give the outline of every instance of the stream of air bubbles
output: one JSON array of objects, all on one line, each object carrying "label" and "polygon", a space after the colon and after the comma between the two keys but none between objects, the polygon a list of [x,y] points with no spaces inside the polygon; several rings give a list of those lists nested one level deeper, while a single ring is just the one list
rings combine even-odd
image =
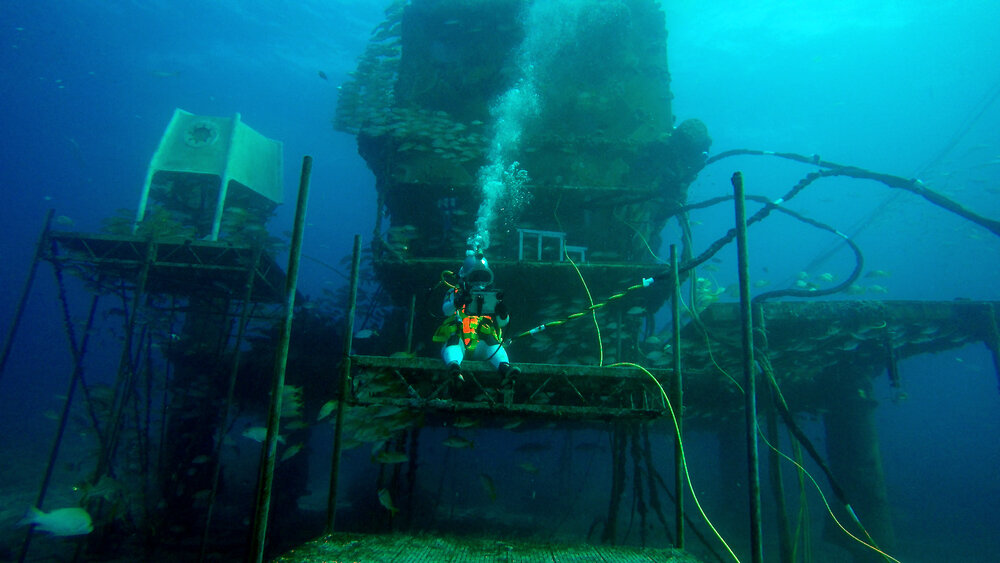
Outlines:
[{"label": "stream of air bubbles", "polygon": [[521,149],[522,135],[527,124],[542,111],[538,90],[539,78],[548,69],[561,46],[575,36],[578,17],[584,3],[577,0],[537,0],[530,5],[522,18],[525,35],[516,56],[519,77],[512,87],[497,98],[490,111],[493,122],[493,135],[486,158],[486,164],[477,172],[477,181],[482,197],[475,224],[475,232],[467,239],[470,250],[483,251],[490,246],[490,233],[500,213],[513,218],[531,198],[527,188],[529,175],[516,159]]}]

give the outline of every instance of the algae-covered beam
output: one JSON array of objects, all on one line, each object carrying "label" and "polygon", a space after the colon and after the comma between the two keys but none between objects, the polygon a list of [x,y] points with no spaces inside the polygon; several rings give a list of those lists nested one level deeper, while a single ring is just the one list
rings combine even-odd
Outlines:
[{"label": "algae-covered beam", "polygon": [[735,172],[732,177],[735,205],[742,331],[742,364],[744,375],[746,438],[748,461],[748,489],[750,508],[751,556],[754,563],[763,563],[763,552],[758,453],[756,407],[756,395],[751,306],[749,287],[749,275],[744,192],[741,172]]},{"label": "algae-covered beam", "polygon": [[673,331],[672,342],[673,351],[672,364],[674,375],[671,397],[674,418],[676,422],[674,488],[676,492],[675,507],[675,531],[676,535],[675,546],[679,549],[683,549],[685,541],[684,530],[684,500],[686,465],[683,453],[683,385],[681,367],[680,283],[678,258],[676,245],[670,245],[670,259],[672,270],[672,327]]},{"label": "algae-covered beam", "polygon": [[16,334],[20,325],[20,321],[37,272],[37,266],[44,250],[46,239],[50,230],[54,210],[50,208],[46,215],[42,232],[39,237],[27,276],[15,308],[14,315],[7,333],[4,338],[3,348],[0,352],[0,377],[1,379]]},{"label": "algae-covered beam", "polygon": [[279,425],[286,366],[290,341],[306,211],[308,198],[312,160],[311,156],[304,156],[289,259],[289,265],[285,291],[285,315],[275,360],[275,370],[271,388],[271,398],[265,442],[262,448],[257,493],[255,515],[248,560],[261,563],[263,558],[277,445],[279,434]]},{"label": "algae-covered beam", "polygon": [[151,239],[146,242],[144,258],[132,297],[131,310],[127,312],[126,332],[117,372],[117,377],[114,385],[112,414],[108,426],[105,443],[103,444],[95,476],[101,476],[111,469],[121,429],[124,408],[131,395],[134,376],[134,368],[131,357],[135,330],[140,310],[146,298],[146,290],[150,271],[156,260],[158,244],[155,240]]},{"label": "algae-covered beam", "polygon": [[529,404],[514,404],[506,406],[499,402],[493,405],[482,402],[470,402],[436,399],[379,398],[375,400],[366,400],[352,401],[350,405],[361,406],[396,406],[414,410],[433,411],[448,413],[487,416],[523,416],[553,419],[578,420],[609,420],[629,418],[655,419],[667,415],[665,411],[658,409],[649,409],[587,406],[560,406]]},{"label": "algae-covered beam", "polygon": [[[75,334],[72,329],[71,321],[65,298],[65,289],[62,282],[62,278],[57,267],[56,272],[60,287],[60,296],[63,302],[63,309],[67,332],[70,342],[74,363],[74,367],[64,401],[56,434],[53,441],[41,484],[33,506],[42,508],[56,463],[61,445],[69,419],[75,391],[79,382],[86,392],[85,382],[83,380],[83,360],[85,355],[99,300],[99,295],[95,294],[92,298],[90,310],[81,343],[77,346]],[[26,560],[35,526],[28,526],[26,535],[21,547],[18,562],[22,563]]]},{"label": "algae-covered beam", "polygon": [[354,240],[352,269],[350,281],[348,309],[343,348],[343,361],[339,375],[339,381],[337,394],[338,400],[338,406],[336,414],[333,450],[331,464],[331,475],[328,495],[326,532],[331,534],[334,530],[337,499],[337,490],[341,460],[345,406],[347,400],[348,386],[352,364],[352,353],[353,334],[359,278],[361,255],[361,235],[355,235]]},{"label": "algae-covered beam", "polygon": [[[263,252],[263,246],[258,244],[255,248],[251,259],[247,267],[242,303],[243,307],[240,317],[236,338],[233,348],[226,399],[221,418],[221,425],[228,425],[230,413],[234,400],[237,378],[239,371],[242,345],[250,318],[252,307],[251,302],[256,274]],[[222,468],[221,451],[224,440],[220,432],[215,445],[212,456],[213,465],[210,491],[199,555],[199,561],[204,561],[207,555],[208,542],[210,537],[211,523],[218,492]]]},{"label": "algae-covered beam", "polygon": [[[594,378],[649,382],[649,377],[641,370],[630,367],[619,367],[555,364],[526,363],[519,365],[521,372],[519,380],[529,376],[546,377],[561,377],[568,374],[577,382],[585,378]],[[440,358],[419,357],[413,358],[403,357],[352,355],[352,365],[356,368],[389,368],[428,372],[441,370],[441,362]],[[484,376],[495,374],[496,370],[488,362],[467,360],[462,363],[463,373],[469,372]],[[648,371],[661,380],[670,374],[670,370],[660,369],[649,369]]]}]

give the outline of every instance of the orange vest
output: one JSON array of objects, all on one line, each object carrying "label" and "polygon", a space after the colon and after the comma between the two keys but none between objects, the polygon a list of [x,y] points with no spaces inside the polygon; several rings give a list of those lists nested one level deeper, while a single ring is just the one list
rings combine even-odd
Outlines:
[{"label": "orange vest", "polygon": [[478,341],[478,333],[483,316],[464,316],[464,306],[460,317],[462,321],[462,337],[466,348],[472,349],[476,348],[472,341]]},{"label": "orange vest", "polygon": [[453,317],[448,319],[438,328],[432,340],[436,342],[445,342],[456,332],[460,331],[462,340],[467,350],[473,351],[477,345],[482,335],[489,335],[500,341],[502,337],[500,329],[494,326],[491,315],[466,315],[464,306],[454,312]]}]

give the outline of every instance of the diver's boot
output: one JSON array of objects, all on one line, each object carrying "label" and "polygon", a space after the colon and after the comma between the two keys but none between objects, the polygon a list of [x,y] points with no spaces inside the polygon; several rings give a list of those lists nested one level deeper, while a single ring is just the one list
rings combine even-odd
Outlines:
[{"label": "diver's boot", "polygon": [[498,364],[498,373],[503,377],[503,383],[514,379],[522,371],[517,367],[505,362]]},{"label": "diver's boot", "polygon": [[460,382],[464,382],[464,378],[461,372],[460,364],[451,361],[448,365],[449,376],[453,379],[455,379]]},{"label": "diver's boot", "polygon": [[521,370],[515,366],[511,366],[508,362],[503,362],[498,365],[498,372],[501,377],[500,388],[504,406],[509,407],[513,405],[515,380],[516,376],[521,373]]}]

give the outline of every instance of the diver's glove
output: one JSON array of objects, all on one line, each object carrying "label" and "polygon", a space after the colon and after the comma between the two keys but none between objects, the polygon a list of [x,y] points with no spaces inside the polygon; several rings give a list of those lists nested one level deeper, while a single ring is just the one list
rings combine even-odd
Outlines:
[{"label": "diver's glove", "polygon": [[[496,304],[494,311],[495,315],[497,319],[506,319],[509,315],[507,307],[504,302],[501,301]],[[498,293],[498,299],[500,296]]]},{"label": "diver's glove", "polygon": [[463,290],[459,290],[455,295],[453,301],[456,308],[461,308],[471,303],[472,298],[469,292]]}]

